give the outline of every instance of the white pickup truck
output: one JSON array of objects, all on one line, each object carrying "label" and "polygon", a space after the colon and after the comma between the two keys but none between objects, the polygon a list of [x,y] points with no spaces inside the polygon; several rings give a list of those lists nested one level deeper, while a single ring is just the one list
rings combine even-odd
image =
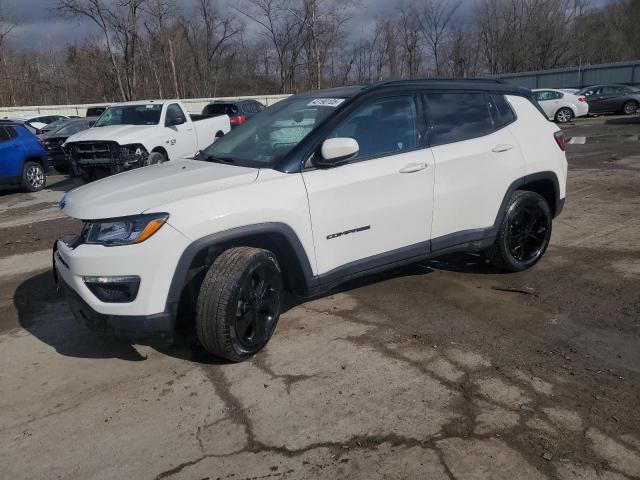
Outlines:
[{"label": "white pickup truck", "polygon": [[213,117],[188,114],[182,103],[176,100],[151,100],[124,103],[113,105],[106,110],[92,128],[69,137],[63,146],[68,162],[71,175],[80,176],[87,181],[134,168],[192,156],[213,143],[230,131],[230,121],[227,115]]}]

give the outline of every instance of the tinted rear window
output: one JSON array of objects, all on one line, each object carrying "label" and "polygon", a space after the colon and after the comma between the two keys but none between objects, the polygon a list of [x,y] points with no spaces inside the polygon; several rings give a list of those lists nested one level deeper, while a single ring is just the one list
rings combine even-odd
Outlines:
[{"label": "tinted rear window", "polygon": [[495,130],[501,128],[509,124],[515,120],[516,116],[506,98],[502,95],[492,94],[490,97],[489,107],[492,116]]},{"label": "tinted rear window", "polygon": [[428,111],[430,119],[430,145],[439,145],[461,141],[486,135],[492,132],[493,127],[489,109],[488,97],[483,93],[435,93],[427,95]]},{"label": "tinted rear window", "polygon": [[236,115],[238,112],[238,107],[234,104],[211,104],[206,106],[202,114],[209,115]]}]

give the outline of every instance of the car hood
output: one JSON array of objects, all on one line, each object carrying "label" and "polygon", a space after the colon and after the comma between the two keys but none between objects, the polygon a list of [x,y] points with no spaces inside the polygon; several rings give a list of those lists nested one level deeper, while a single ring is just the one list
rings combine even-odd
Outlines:
[{"label": "car hood", "polygon": [[143,138],[146,132],[158,126],[156,125],[112,125],[114,126],[95,127],[79,132],[68,138],[67,143],[75,142],[94,141],[114,141],[122,145],[136,143],[140,143],[140,138]]},{"label": "car hood", "polygon": [[60,208],[67,216],[84,220],[104,219],[139,214],[159,206],[183,199],[234,187],[255,181],[259,173],[257,169],[192,160],[177,160],[133,170],[109,177],[77,188],[67,193],[60,203]]}]

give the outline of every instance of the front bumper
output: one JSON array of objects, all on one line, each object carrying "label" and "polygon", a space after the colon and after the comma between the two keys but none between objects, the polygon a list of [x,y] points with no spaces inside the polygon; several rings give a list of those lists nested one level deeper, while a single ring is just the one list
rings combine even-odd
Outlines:
[{"label": "front bumper", "polygon": [[[106,334],[133,337],[168,337],[175,327],[177,306],[168,301],[170,286],[180,256],[189,243],[187,239],[167,223],[153,236],[141,244],[117,247],[84,244],[71,246],[60,240],[54,245],[53,258],[54,273],[60,286],[64,289],[71,309],[78,321],[90,329]],[[93,276],[126,276],[135,275],[140,277],[140,285],[137,295],[133,301],[125,303],[104,302],[97,298],[84,282],[84,277]]]},{"label": "front bumper", "polygon": [[152,315],[135,316],[123,315],[110,315],[102,314],[94,310],[63,280],[58,276],[58,284],[65,294],[69,307],[77,322],[86,328],[100,334],[131,339],[151,339],[156,338],[167,339],[172,337],[175,326],[175,311],[169,311]]}]

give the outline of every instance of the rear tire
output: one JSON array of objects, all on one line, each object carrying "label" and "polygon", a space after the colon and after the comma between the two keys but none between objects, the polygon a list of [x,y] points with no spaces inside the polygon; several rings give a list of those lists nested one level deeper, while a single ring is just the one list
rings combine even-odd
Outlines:
[{"label": "rear tire", "polygon": [[275,328],[279,318],[283,295],[282,273],[275,257],[270,251],[249,247],[237,247],[224,251],[214,262],[207,273],[200,288],[197,304],[196,321],[197,335],[205,350],[214,355],[236,362],[242,361],[256,354],[267,344]]},{"label": "rear tire", "polygon": [[485,253],[495,267],[501,270],[512,272],[522,271],[528,269],[540,260],[548,247],[552,228],[552,216],[550,208],[545,198],[535,192],[525,191],[515,191],[509,202],[494,243]]},{"label": "rear tire", "polygon": [[574,116],[573,112],[570,108],[566,107],[564,107],[559,109],[556,113],[555,117],[555,121],[562,124],[570,122],[573,118]]},{"label": "rear tire", "polygon": [[623,114],[627,115],[631,115],[636,113],[639,107],[638,103],[634,101],[628,101],[623,105],[622,112]]},{"label": "rear tire", "polygon": [[42,165],[33,161],[26,161],[23,166],[21,181],[21,185],[24,190],[28,192],[34,192],[42,190],[46,185],[46,176]]}]

